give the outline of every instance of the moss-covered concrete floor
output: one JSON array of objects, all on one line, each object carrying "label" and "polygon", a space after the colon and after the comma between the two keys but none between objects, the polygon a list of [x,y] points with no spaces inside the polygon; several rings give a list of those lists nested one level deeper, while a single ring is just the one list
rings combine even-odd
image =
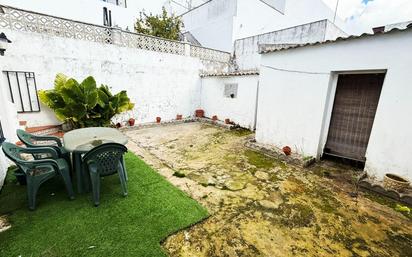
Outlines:
[{"label": "moss-covered concrete floor", "polygon": [[348,194],[355,191],[355,186],[349,182],[353,172],[350,167],[320,163],[309,169],[304,169],[286,164],[245,148],[244,143],[247,137],[254,136],[246,131],[228,131],[209,125],[197,123],[164,126],[124,132],[130,137],[129,149],[139,155],[170,181],[209,209],[211,216],[203,222],[169,237],[162,245],[171,256],[349,256],[412,256],[412,214],[398,212],[394,209],[395,203],[375,195],[360,192],[358,197],[354,198]]}]

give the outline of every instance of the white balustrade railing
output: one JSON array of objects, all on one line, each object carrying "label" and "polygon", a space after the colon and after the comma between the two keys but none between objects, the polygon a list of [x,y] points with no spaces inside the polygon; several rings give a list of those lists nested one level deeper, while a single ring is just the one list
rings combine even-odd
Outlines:
[{"label": "white balustrade railing", "polygon": [[230,53],[198,46],[194,46],[184,42],[176,41],[125,31],[115,28],[101,26],[52,16],[5,6],[1,6],[5,13],[0,13],[0,28],[4,28],[18,31],[39,33],[68,38],[91,41],[100,43],[117,45],[127,47],[167,53],[181,55],[186,55],[204,60],[218,62],[222,62],[226,63],[230,61]]}]

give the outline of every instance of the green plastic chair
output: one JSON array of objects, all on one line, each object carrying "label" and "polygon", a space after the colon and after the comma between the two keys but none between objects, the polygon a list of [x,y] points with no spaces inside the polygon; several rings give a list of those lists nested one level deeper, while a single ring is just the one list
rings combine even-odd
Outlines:
[{"label": "green plastic chair", "polygon": [[[54,148],[48,147],[23,148],[7,142],[2,143],[2,149],[6,156],[16,164],[26,175],[28,201],[30,210],[35,210],[36,204],[36,195],[41,184],[50,179],[60,174],[65,184],[69,197],[72,201],[74,198],[74,193],[70,175],[69,165],[65,159],[60,158],[57,152]],[[51,155],[53,159],[42,159],[26,160],[29,158],[24,158],[23,154],[31,155],[34,159],[34,155],[44,154]]]},{"label": "green plastic chair", "polygon": [[93,201],[95,206],[98,206],[100,203],[100,178],[106,176],[112,175],[116,173],[119,175],[123,196],[127,196],[127,182],[123,159],[123,155],[127,152],[127,148],[123,145],[115,143],[106,143],[108,144],[103,144],[92,149],[92,150],[85,154],[82,160],[84,166],[84,170],[87,171],[90,176],[93,194]]},{"label": "green plastic chair", "polygon": [[[52,136],[39,136],[31,134],[23,130],[19,129],[17,131],[17,135],[21,142],[23,142],[26,146],[31,148],[44,147],[51,147],[56,150],[59,156],[59,158],[65,158],[68,163],[71,170],[71,165],[70,152],[67,152],[63,146],[61,141],[58,137]],[[51,141],[56,143],[54,144],[43,144],[40,142],[49,142]],[[37,156],[34,157],[37,158]]]}]

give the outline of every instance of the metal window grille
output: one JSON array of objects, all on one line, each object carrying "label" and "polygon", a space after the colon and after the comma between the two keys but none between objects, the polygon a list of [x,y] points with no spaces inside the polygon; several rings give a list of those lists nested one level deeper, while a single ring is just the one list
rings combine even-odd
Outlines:
[{"label": "metal window grille", "polygon": [[20,113],[40,112],[40,105],[37,92],[37,88],[35,76],[34,72],[14,71],[4,71],[8,84],[9,94],[9,98],[16,106],[19,114]]},{"label": "metal window grille", "polygon": [[109,27],[113,26],[112,25],[111,10],[108,10],[107,7],[103,7],[103,25]]},{"label": "metal window grille", "polygon": [[0,144],[4,142],[5,140],[5,139],[2,127],[1,120],[0,123]]},{"label": "metal window grille", "polygon": [[224,92],[224,96],[228,98],[237,98],[238,84],[225,84]]}]

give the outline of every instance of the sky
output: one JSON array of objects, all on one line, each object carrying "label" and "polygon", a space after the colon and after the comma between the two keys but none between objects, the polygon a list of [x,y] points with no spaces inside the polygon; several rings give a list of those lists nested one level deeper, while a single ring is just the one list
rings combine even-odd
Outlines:
[{"label": "sky", "polygon": [[[364,32],[370,32],[371,28],[389,24],[408,21],[412,21],[412,0],[339,0],[338,15],[346,21],[347,28],[345,29],[349,32],[356,34]],[[334,10],[336,6],[337,0],[322,0]]]}]

